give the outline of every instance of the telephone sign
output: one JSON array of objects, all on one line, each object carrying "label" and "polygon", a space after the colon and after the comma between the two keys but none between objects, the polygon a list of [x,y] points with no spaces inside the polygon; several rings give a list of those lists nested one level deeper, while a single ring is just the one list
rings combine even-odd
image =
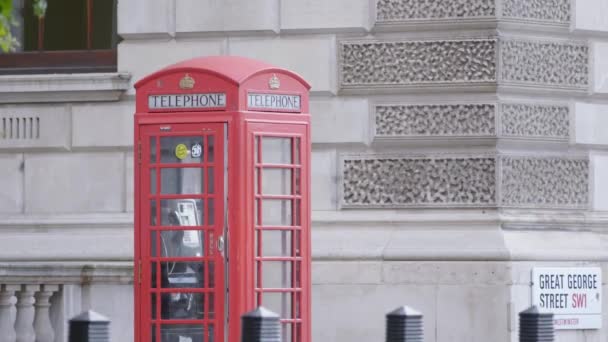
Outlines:
[{"label": "telephone sign", "polygon": [[280,315],[282,342],[310,342],[310,142],[309,85],[295,73],[258,61],[239,57],[224,56],[192,59],[167,67],[140,80],[136,85],[135,144],[136,150],[135,177],[135,332],[137,342],[240,342],[240,316],[258,306],[264,306]]}]

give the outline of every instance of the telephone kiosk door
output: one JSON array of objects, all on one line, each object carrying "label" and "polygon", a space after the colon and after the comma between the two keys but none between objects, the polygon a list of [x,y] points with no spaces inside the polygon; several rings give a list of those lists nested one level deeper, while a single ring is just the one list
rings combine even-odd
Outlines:
[{"label": "telephone kiosk door", "polygon": [[224,180],[225,176],[225,126],[221,123],[194,123],[190,124],[148,125],[140,127],[142,161],[141,166],[141,213],[142,233],[140,237],[142,268],[141,298],[148,298],[141,302],[142,324],[142,341],[183,342],[203,341],[208,342],[219,342],[224,340],[225,260],[224,256],[225,216]]}]

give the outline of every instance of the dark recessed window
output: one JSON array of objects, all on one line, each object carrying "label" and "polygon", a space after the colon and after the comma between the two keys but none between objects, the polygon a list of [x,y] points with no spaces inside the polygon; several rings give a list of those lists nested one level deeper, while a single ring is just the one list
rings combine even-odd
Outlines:
[{"label": "dark recessed window", "polygon": [[40,18],[34,14],[34,0],[14,0],[14,15],[19,25],[11,30],[19,42],[19,47],[13,52],[0,54],[0,74],[52,73],[95,72],[109,72],[116,71],[116,46],[118,42],[118,37],[116,33],[116,0],[47,0],[47,7],[44,17]]}]

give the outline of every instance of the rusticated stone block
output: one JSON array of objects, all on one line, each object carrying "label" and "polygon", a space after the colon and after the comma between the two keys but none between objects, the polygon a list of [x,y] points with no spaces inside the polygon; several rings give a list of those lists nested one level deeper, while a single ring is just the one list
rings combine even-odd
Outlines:
[{"label": "rusticated stone block", "polygon": [[341,42],[341,82],[343,87],[405,85],[441,83],[460,83],[491,82],[496,81],[496,39],[478,39],[474,40],[411,41],[379,41],[357,42]]},{"label": "rusticated stone block", "polygon": [[391,21],[426,19],[463,18],[480,17],[490,17],[495,16],[496,6],[494,0],[476,0],[470,1],[450,0],[436,1],[414,0],[378,0],[376,7],[376,14],[378,22]]},{"label": "rusticated stone block", "polygon": [[461,137],[466,138],[511,138],[556,141],[568,141],[570,129],[570,109],[567,104],[559,103],[555,104],[541,103],[454,103],[432,104],[379,104],[375,106],[374,131],[374,139],[378,140],[387,139],[425,139]]},{"label": "rusticated stone block", "polygon": [[523,19],[525,20],[561,23],[569,23],[571,17],[570,0],[503,0],[502,11],[503,17]]},{"label": "rusticated stone block", "polygon": [[569,138],[570,124],[570,111],[567,105],[526,104],[516,103],[503,103],[501,106],[501,135],[507,137],[536,138],[566,140]]},{"label": "rusticated stone block", "polygon": [[375,128],[375,137],[418,137],[447,136],[495,136],[495,114],[496,108],[495,104],[419,104],[415,105],[376,105]]},{"label": "rusticated stone block", "polygon": [[[340,45],[340,84],[343,89],[390,89],[390,91],[401,88],[409,89],[422,86],[427,87],[457,87],[497,85],[555,88],[580,91],[589,88],[589,42],[573,40],[533,40],[500,37],[495,39],[427,40],[422,41],[384,40],[342,41]],[[498,64],[501,71],[498,76]]]},{"label": "rusticated stone block", "polygon": [[588,66],[589,56],[589,49],[587,43],[581,42],[534,41],[509,39],[501,41],[501,81],[530,84],[537,84],[570,88],[587,89],[589,82],[589,70]]},{"label": "rusticated stone block", "polygon": [[397,207],[420,206],[491,206],[496,204],[495,170],[496,162],[495,157],[487,156],[471,157],[437,156],[413,157],[403,156],[387,157],[373,157],[343,159],[343,193],[342,201],[343,207]]},{"label": "rusticated stone block", "polygon": [[471,155],[467,156],[436,154],[421,156],[400,155],[388,156],[370,154],[368,155],[342,155],[341,203],[343,208],[446,207],[515,207],[583,209],[589,205],[589,162],[587,157],[539,157],[504,155]]},{"label": "rusticated stone block", "polygon": [[501,192],[501,204],[505,206],[539,207],[584,208],[589,204],[589,162],[587,158],[533,157],[524,157],[504,156],[500,158]]}]

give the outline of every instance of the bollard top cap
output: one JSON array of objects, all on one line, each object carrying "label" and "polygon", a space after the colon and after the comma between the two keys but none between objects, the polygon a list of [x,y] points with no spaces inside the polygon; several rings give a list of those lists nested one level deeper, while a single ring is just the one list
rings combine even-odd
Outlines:
[{"label": "bollard top cap", "polygon": [[69,320],[72,322],[110,322],[110,320],[106,317],[92,310],[87,310],[89,311],[85,311]]},{"label": "bollard top cap", "polygon": [[245,313],[242,317],[245,318],[279,318],[279,315],[268,309],[262,306],[260,306],[255,309],[249,312]]},{"label": "bollard top cap", "polygon": [[387,316],[396,316],[407,317],[418,316],[422,316],[422,313],[419,312],[410,307],[406,306],[402,306],[388,313]]},{"label": "bollard top cap", "polygon": [[521,315],[528,315],[541,316],[552,315],[552,313],[542,312],[539,310],[537,306],[533,305],[527,309],[518,313]]}]

